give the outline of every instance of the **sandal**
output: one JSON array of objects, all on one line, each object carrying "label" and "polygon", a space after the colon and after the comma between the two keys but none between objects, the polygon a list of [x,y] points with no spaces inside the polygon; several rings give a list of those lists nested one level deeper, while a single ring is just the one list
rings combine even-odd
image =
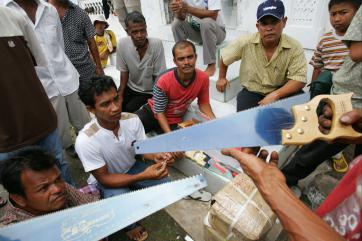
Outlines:
[{"label": "sandal", "polygon": [[349,167],[348,163],[345,158],[343,154],[338,154],[334,156],[332,160],[333,163],[333,167],[336,172],[340,173],[344,173],[348,171],[348,167]]},{"label": "sandal", "polygon": [[[131,240],[134,241],[143,241],[147,239],[148,237],[148,233],[144,227],[140,224],[138,223],[134,224],[136,225],[135,227],[126,232],[127,237]],[[140,234],[139,238],[138,239],[136,234]]]},{"label": "sandal", "polygon": [[184,198],[184,199],[188,200],[186,199],[191,199],[204,202],[208,202],[210,201],[212,196],[211,193],[201,190],[199,190]]}]

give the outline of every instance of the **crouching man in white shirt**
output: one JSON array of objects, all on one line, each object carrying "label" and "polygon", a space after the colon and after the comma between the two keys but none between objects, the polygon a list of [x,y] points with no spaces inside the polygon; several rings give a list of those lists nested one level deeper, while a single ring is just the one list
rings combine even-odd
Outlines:
[{"label": "crouching man in white shirt", "polygon": [[[141,156],[145,159],[152,160],[156,163],[151,165],[140,160],[136,160],[136,156],[133,145],[135,141],[144,140],[146,137],[143,125],[137,115],[129,113],[122,113],[122,102],[113,79],[108,76],[96,76],[81,84],[78,92],[80,98],[86,106],[88,110],[94,114],[96,118],[87,124],[80,132],[76,140],[75,148],[86,172],[90,172],[92,174],[87,182],[92,183],[96,182],[101,191],[103,198],[106,198],[128,192],[131,190],[143,188],[163,183],[169,181],[167,166],[171,165],[174,161],[169,153],[147,154]],[[129,226],[127,234],[131,240],[141,240],[147,236],[147,232],[138,224]]]}]

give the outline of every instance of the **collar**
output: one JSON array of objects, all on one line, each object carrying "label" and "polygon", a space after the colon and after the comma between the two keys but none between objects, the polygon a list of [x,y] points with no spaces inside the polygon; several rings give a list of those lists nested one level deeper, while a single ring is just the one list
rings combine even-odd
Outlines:
[{"label": "collar", "polygon": [[178,75],[177,69],[175,66],[174,70],[174,74],[178,83],[183,87],[186,88],[191,85],[194,81],[196,77],[196,68],[191,79],[189,83],[185,85],[183,82],[184,81],[181,81]]},{"label": "collar", "polygon": [[[32,23],[36,28],[39,22],[39,19],[41,19],[45,9],[49,7],[50,5],[50,4],[45,2],[42,0],[35,0],[38,6],[37,7],[35,21],[35,23]],[[18,3],[13,0],[5,0],[5,6],[9,7],[12,5],[14,6],[25,15],[26,18],[28,19],[27,13],[25,11]],[[30,18],[29,21],[31,22]]]},{"label": "collar", "polygon": [[[104,131],[105,132],[109,134],[113,137],[115,136],[113,131],[105,128],[100,125],[96,117],[95,118],[95,122],[99,129]],[[119,121],[119,124],[120,126],[118,130],[118,137],[122,136],[121,135],[121,123],[122,117]]]},{"label": "collar", "polygon": [[[282,33],[278,46],[278,50],[280,48],[284,48],[289,49],[293,47],[288,40],[286,35]],[[257,33],[252,37],[251,42],[255,44],[261,44],[261,40],[260,33]]]},{"label": "collar", "polygon": [[[4,0],[4,5],[7,6],[10,4],[15,4],[15,5],[20,7],[20,5],[13,0]],[[42,5],[47,6],[45,2],[42,0],[35,0],[35,1],[38,5],[38,6]]]}]

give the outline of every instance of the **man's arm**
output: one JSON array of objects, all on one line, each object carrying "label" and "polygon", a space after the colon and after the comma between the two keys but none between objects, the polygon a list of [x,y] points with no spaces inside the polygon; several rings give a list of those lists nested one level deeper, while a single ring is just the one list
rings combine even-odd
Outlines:
[{"label": "man's arm", "polygon": [[219,71],[219,77],[216,83],[216,87],[219,92],[224,92],[227,86],[228,87],[230,85],[228,80],[226,79],[227,69],[228,71],[228,66],[224,64],[222,57],[220,58]]},{"label": "man's arm", "polygon": [[127,85],[129,78],[129,72],[127,72],[121,71],[120,76],[120,82],[119,93],[121,98],[122,96],[122,100],[123,98],[125,89]]},{"label": "man's arm", "polygon": [[93,37],[87,40],[87,41],[89,48],[90,51],[94,61],[96,65],[96,74],[99,75],[104,75],[103,69],[101,65],[99,52],[98,51],[98,47],[97,49],[96,43]]},{"label": "man's arm", "polygon": [[303,89],[305,85],[305,83],[299,81],[293,80],[289,80],[287,83],[278,89],[266,95],[258,104],[261,105],[265,105],[271,103],[280,99],[291,95]]},{"label": "man's arm", "polygon": [[173,13],[177,19],[184,20],[186,19],[186,12],[184,8],[183,10],[182,0],[172,0],[170,4],[170,8]]},{"label": "man's arm", "polygon": [[171,132],[171,129],[166,117],[167,116],[163,113],[156,113],[157,119],[160,126],[164,132],[165,133]]},{"label": "man's arm", "polygon": [[319,76],[321,72],[321,68],[317,68],[315,67],[312,74],[312,77],[311,81],[312,81],[316,80],[318,76]]},{"label": "man's arm", "polygon": [[218,14],[219,10],[210,10],[198,8],[188,5],[184,0],[182,3],[182,10],[183,8],[185,12],[190,14],[201,19],[206,18],[211,18],[215,20],[216,21]]},{"label": "man's arm", "polygon": [[199,108],[202,113],[205,114],[211,121],[211,119],[215,119],[216,118],[212,110],[210,103],[206,103],[204,104],[199,104]]},{"label": "man's arm", "polygon": [[138,174],[131,175],[127,174],[113,173],[109,173],[106,165],[102,167],[95,170],[91,171],[92,174],[96,179],[99,183],[108,188],[118,188],[128,186],[133,183],[140,181],[154,179],[160,179],[166,177],[168,173],[166,166],[161,163],[157,163],[151,166],[150,166],[144,171]]},{"label": "man's arm", "polygon": [[[277,166],[275,162],[278,157],[276,152],[272,152],[271,164],[267,164],[261,159],[253,155],[244,153],[235,149],[226,149],[223,153],[231,156],[238,160],[246,174],[251,177],[264,199],[276,214],[281,222],[285,231],[288,233],[289,239],[295,241],[336,240],[344,240],[343,238],[299,200],[293,194],[286,184],[285,178]],[[263,154],[265,158],[265,153]]]},{"label": "man's arm", "polygon": [[361,62],[362,60],[362,41],[352,41],[349,48],[350,52],[349,54],[351,58],[354,62]]}]

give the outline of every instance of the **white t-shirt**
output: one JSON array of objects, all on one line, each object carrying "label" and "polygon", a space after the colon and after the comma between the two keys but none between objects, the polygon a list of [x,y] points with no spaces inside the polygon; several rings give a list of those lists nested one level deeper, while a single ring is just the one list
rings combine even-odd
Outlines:
[{"label": "white t-shirt", "polygon": [[[224,27],[224,23],[223,18],[221,11],[221,0],[186,0],[187,4],[188,4],[191,6],[198,8],[212,10],[219,10],[218,15],[216,21],[219,26]],[[194,18],[197,20],[199,18],[193,17]]]},{"label": "white t-shirt", "polygon": [[[89,172],[100,168],[106,165],[109,173],[127,173],[134,164],[135,162],[135,153],[133,145],[135,141],[146,139],[144,128],[140,120],[137,115],[128,113],[123,113],[120,122],[120,127],[117,138],[112,131],[106,129],[100,126],[98,122],[94,119],[90,122],[80,131],[75,144],[76,151],[83,165],[85,172]],[[91,175],[87,183],[94,183],[95,181],[94,177]]]}]

